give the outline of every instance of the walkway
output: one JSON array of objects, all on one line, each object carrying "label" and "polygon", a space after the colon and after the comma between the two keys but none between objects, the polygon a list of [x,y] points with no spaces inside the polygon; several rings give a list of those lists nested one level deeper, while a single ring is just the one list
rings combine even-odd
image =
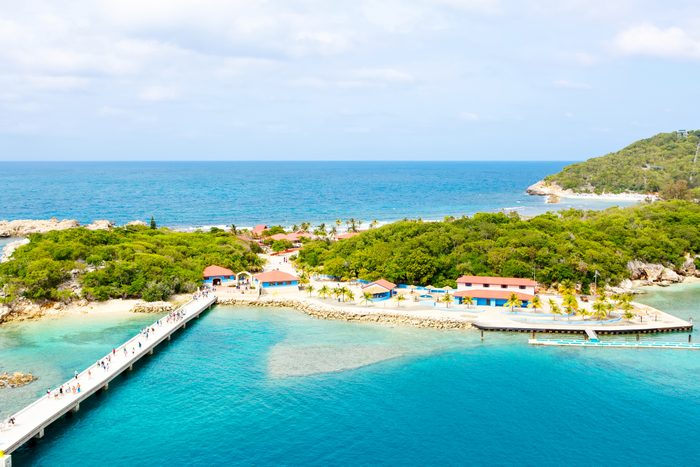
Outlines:
[{"label": "walkway", "polygon": [[694,350],[700,350],[700,343],[678,342],[648,341],[596,341],[573,339],[529,339],[528,343],[532,345],[549,346],[596,347],[633,348],[677,349]]},{"label": "walkway", "polygon": [[[0,426],[0,466],[6,465],[4,462],[10,454],[34,437],[42,438],[46,427],[70,411],[75,412],[79,409],[80,403],[101,389],[107,389],[109,382],[125,371],[133,369],[133,365],[145,355],[152,354],[155,347],[166,339],[170,340],[171,335],[180,328],[184,328],[190,320],[197,318],[218,300],[214,295],[193,300],[168,315],[163,317],[85,370],[63,384],[64,392],[60,396],[57,387],[49,395],[45,395],[13,415],[15,423],[11,424],[6,420]],[[80,392],[73,393],[70,388],[80,385]],[[101,366],[102,361],[105,365]]]}]

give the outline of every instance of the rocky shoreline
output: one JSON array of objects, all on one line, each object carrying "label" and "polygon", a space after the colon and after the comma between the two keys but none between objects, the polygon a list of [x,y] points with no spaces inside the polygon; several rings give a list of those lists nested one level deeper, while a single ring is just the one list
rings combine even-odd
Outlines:
[{"label": "rocky shoreline", "polygon": [[253,299],[229,298],[219,299],[217,305],[238,305],[262,307],[282,307],[293,308],[317,319],[378,323],[396,325],[405,325],[422,328],[447,329],[469,329],[473,327],[469,321],[446,318],[439,318],[416,316],[410,316],[405,314],[363,309],[349,310],[345,308],[322,303],[308,299],[296,298],[263,297]]},{"label": "rocky shoreline", "polygon": [[570,189],[565,189],[556,183],[544,180],[541,180],[525,189],[527,194],[535,196],[547,196],[547,202],[554,203],[558,202],[560,198],[601,200],[634,201],[657,200],[658,196],[654,194],[632,193],[603,193],[599,194],[593,193],[584,193],[576,192]]}]

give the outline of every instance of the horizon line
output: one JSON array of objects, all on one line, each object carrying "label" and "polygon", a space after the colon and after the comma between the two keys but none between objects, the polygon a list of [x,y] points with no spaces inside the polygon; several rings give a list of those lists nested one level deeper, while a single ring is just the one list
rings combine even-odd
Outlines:
[{"label": "horizon line", "polygon": [[500,159],[496,160],[478,159],[378,159],[372,160],[362,159],[358,160],[350,159],[326,160],[310,159],[265,159],[261,160],[249,159],[158,159],[137,160],[129,159],[110,159],[106,160],[82,159],[66,159],[50,160],[38,159],[36,160],[0,160],[0,163],[51,163],[74,162],[106,163],[123,162],[149,163],[154,162],[254,162],[258,163],[263,162],[323,162],[327,163],[342,162],[367,162],[371,163],[388,162],[484,162],[492,163],[507,162],[581,162],[584,160],[568,159]]}]

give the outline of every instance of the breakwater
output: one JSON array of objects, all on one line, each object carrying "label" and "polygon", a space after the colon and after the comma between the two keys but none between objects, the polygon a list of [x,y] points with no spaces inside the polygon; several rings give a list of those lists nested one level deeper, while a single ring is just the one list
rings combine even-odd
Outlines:
[{"label": "breakwater", "polygon": [[244,298],[218,297],[218,305],[239,305],[263,307],[283,307],[292,308],[318,319],[347,321],[352,322],[366,322],[396,325],[404,325],[424,328],[447,329],[469,329],[473,327],[470,321],[448,317],[426,316],[420,316],[415,312],[402,313],[395,311],[390,312],[378,309],[372,309],[364,307],[353,308],[337,306],[311,299],[291,297],[279,297],[264,296],[257,298]]}]

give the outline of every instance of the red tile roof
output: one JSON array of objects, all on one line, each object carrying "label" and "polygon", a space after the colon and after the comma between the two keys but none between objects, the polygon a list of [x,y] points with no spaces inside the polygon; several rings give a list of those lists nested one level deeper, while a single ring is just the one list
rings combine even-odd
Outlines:
[{"label": "red tile roof", "polygon": [[287,240],[293,242],[299,241],[303,237],[311,239],[312,235],[306,232],[298,231],[300,232],[293,232],[288,234],[280,233],[272,235],[268,237],[274,241]]},{"label": "red tile roof", "polygon": [[231,276],[236,274],[229,269],[214,265],[212,265],[205,268],[203,272],[203,277],[208,278],[206,277],[225,276]]},{"label": "red tile roof", "polygon": [[275,282],[294,281],[298,281],[299,278],[291,274],[282,271],[276,270],[255,274],[254,277],[260,282]]},{"label": "red tile roof", "polygon": [[256,225],[252,230],[251,232],[254,234],[260,234],[265,230],[267,229],[267,225],[263,224],[259,224],[261,225]]},{"label": "red tile roof", "polygon": [[338,234],[336,237],[337,240],[348,239],[360,234],[360,232],[344,232],[346,233]]},{"label": "red tile roof", "polygon": [[531,301],[534,295],[517,292],[494,290],[462,290],[454,293],[454,297],[469,297],[473,298],[496,299],[503,299],[508,300],[513,293],[522,301]]},{"label": "red tile roof", "polygon": [[396,286],[396,285],[384,279],[380,279],[364,286],[361,288],[367,288],[373,285],[378,285],[390,291],[397,287]]},{"label": "red tile roof", "polygon": [[492,285],[504,285],[527,286],[533,287],[537,284],[535,281],[528,279],[504,277],[476,276],[462,276],[457,279],[457,283],[487,284]]}]

